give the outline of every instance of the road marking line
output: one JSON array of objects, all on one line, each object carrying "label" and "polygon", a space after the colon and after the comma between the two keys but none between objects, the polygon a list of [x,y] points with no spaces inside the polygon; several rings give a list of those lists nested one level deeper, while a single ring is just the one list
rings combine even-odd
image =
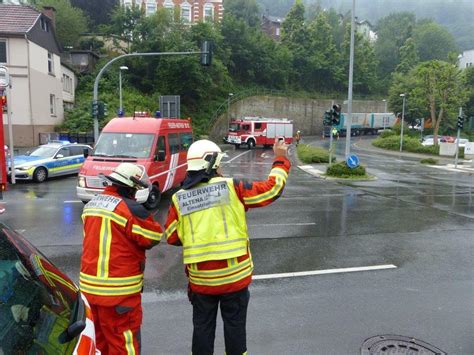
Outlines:
[{"label": "road marking line", "polygon": [[20,234],[22,234],[27,230],[23,229],[16,229],[15,231]]},{"label": "road marking line", "polygon": [[68,200],[64,201],[64,203],[82,203],[82,201],[80,200]]},{"label": "road marking line", "polygon": [[253,227],[268,226],[301,226],[316,225],[316,223],[312,222],[314,223],[301,223],[283,224],[263,224],[253,225],[249,225],[249,227]]},{"label": "road marking line", "polygon": [[249,150],[247,151],[242,153],[231,159],[222,163],[226,164],[229,163],[242,156],[251,152],[251,150]]},{"label": "road marking line", "polygon": [[357,272],[366,271],[382,270],[389,269],[393,269],[398,267],[390,263],[389,265],[382,265],[361,267],[343,268],[336,269],[318,270],[301,272],[285,273],[274,274],[254,275],[252,280],[259,280],[272,279],[283,278],[298,277],[319,275],[341,273]]}]

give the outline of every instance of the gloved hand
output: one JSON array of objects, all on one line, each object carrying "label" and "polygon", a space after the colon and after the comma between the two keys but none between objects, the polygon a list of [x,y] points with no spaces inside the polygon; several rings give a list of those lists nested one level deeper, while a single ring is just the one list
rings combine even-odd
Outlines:
[{"label": "gloved hand", "polygon": [[19,304],[11,306],[11,310],[14,320],[18,323],[21,321],[26,322],[28,318],[29,308],[23,305]]}]

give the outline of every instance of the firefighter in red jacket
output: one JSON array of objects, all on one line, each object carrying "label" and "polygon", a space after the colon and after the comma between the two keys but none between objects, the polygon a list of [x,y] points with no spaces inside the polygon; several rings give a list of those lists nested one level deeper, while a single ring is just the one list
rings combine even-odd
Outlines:
[{"label": "firefighter in red jacket", "polygon": [[188,171],[183,185],[183,189],[174,194],[165,227],[165,234],[169,244],[183,246],[183,256],[186,272],[189,279],[189,297],[193,307],[193,324],[192,355],[209,355],[214,353],[214,345],[217,310],[220,305],[224,325],[225,351],[227,355],[241,355],[247,353],[246,338],[246,319],[249,296],[248,287],[252,279],[253,264],[250,251],[245,213],[247,209],[266,206],[277,199],[284,189],[290,168],[290,163],[287,157],[287,147],[284,141],[277,141],[274,146],[275,158],[267,181],[249,181],[222,177],[219,165],[224,154],[216,144],[207,140],[201,140],[192,144],[187,155]]},{"label": "firefighter in red jacket", "polygon": [[136,202],[134,198],[137,189],[147,188],[147,177],[143,167],[129,163],[121,163],[107,178],[113,185],[105,188],[104,193],[95,197],[85,206],[82,216],[84,227],[84,238],[80,277],[80,287],[91,305],[96,332],[97,348],[104,354],[140,354],[140,330],[142,319],[141,292],[143,287],[145,260],[145,251],[158,244],[162,236],[162,228],[144,207]]}]

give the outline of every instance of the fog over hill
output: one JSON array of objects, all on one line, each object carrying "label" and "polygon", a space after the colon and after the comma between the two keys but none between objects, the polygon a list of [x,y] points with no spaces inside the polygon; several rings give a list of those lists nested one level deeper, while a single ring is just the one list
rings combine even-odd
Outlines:
[{"label": "fog over hill", "polygon": [[[455,36],[457,43],[461,49],[474,49],[474,0],[356,0],[356,16],[361,19],[366,19],[375,25],[379,19],[395,12],[409,11],[415,13],[418,19],[429,18],[447,27],[450,32]],[[271,15],[284,17],[295,1],[293,0],[258,0],[262,12],[267,12]],[[303,0],[309,13],[318,5],[324,8],[333,7],[339,12],[344,14],[351,10],[352,4],[352,0]]]}]

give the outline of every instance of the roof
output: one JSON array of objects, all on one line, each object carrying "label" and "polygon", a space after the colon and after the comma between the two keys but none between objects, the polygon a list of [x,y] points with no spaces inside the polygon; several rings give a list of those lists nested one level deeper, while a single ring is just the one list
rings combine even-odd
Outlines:
[{"label": "roof", "polygon": [[42,14],[31,6],[18,5],[0,4],[0,33],[17,34],[24,34],[28,33],[33,26],[41,15]]},{"label": "roof", "polygon": [[270,22],[277,23],[282,23],[284,20],[284,18],[281,18],[268,15],[263,15],[263,18],[269,20]]},{"label": "roof", "polygon": [[146,117],[126,117],[122,118],[114,118],[107,123],[102,132],[107,133],[117,132],[140,133],[144,133],[153,134],[161,130],[175,129],[180,128],[187,130],[191,130],[190,121],[183,119],[169,119],[161,118],[161,119]]}]

